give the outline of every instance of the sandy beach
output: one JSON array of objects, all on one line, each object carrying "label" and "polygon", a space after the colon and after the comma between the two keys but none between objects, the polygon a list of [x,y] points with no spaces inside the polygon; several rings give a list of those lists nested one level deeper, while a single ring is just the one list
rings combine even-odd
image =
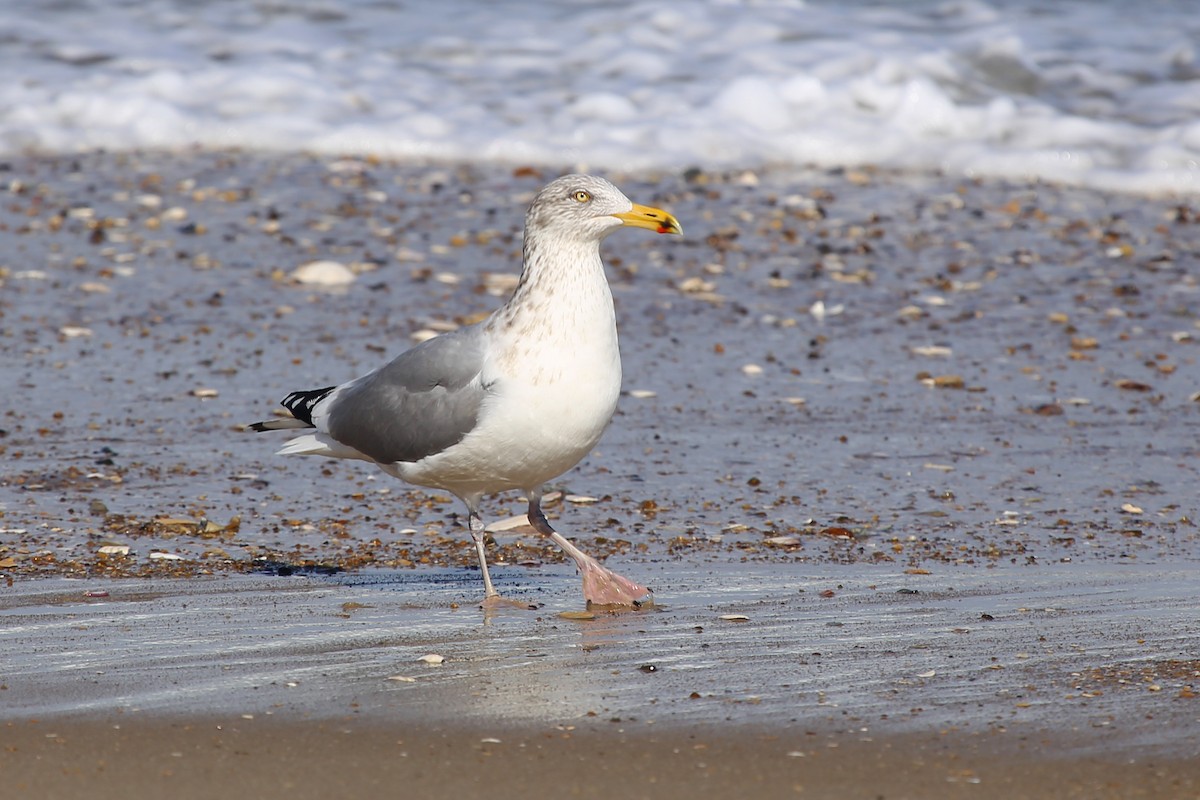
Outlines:
[{"label": "sandy beach", "polygon": [[1193,759],[1113,760],[1103,757],[1059,758],[1045,755],[1057,740],[1047,736],[1013,752],[997,751],[993,742],[955,741],[938,734],[859,741],[822,738],[811,750],[782,752],[779,734],[761,728],[623,733],[608,730],[494,729],[484,738],[475,730],[407,724],[384,727],[341,721],[309,721],[299,725],[236,719],[156,720],[98,725],[91,721],[65,726],[30,725],[4,731],[9,748],[21,754],[0,756],[8,785],[20,797],[120,797],[168,794],[187,799],[229,794],[260,797],[396,796],[521,798],[531,796],[609,797],[614,791],[631,798],[746,797],[1033,798],[1192,798],[1200,791],[1200,777]]},{"label": "sandy beach", "polygon": [[[470,322],[497,306],[516,281],[523,209],[551,170],[200,151],[7,158],[0,165],[0,361],[10,389],[0,425],[0,639],[0,776],[23,797],[240,794],[259,797],[397,794],[436,796],[1198,797],[1200,631],[1195,622],[1200,398],[1200,213],[1186,200],[868,170],[608,174],[633,200],[667,208],[683,222],[685,238],[615,237],[604,245],[620,328],[626,380],[617,416],[596,451],[558,483],[550,513],[560,531],[657,592],[655,609],[618,615],[583,610],[574,573],[520,521],[521,499],[505,495],[486,502],[499,589],[541,607],[484,617],[464,511],[453,498],[409,488],[364,464],[272,456],[280,441],[243,431],[288,392],[352,379],[424,336]],[[347,281],[331,287],[297,280],[295,270],[314,261],[338,261]]]},{"label": "sandy beach", "polygon": [[[1091,582],[1045,586],[1045,578],[1002,571],[947,589],[942,582],[832,566],[811,574],[768,564],[697,568],[676,563],[650,573],[679,581],[670,605],[653,611],[570,619],[545,611],[490,616],[454,604],[463,582],[458,570],[426,570],[322,579],[249,577],[83,581],[48,578],[22,583],[4,598],[6,649],[3,773],[22,796],[53,797],[175,793],[185,798],[246,791],[262,797],[394,793],[400,787],[431,797],[561,793],[581,797],[793,796],[976,797],[1194,797],[1200,782],[1194,755],[1195,661],[1160,656],[1194,648],[1189,571],[1101,571]],[[538,592],[551,606],[570,607],[576,593],[574,577],[561,567],[539,575]],[[834,596],[816,599],[829,574],[839,580]],[[108,592],[105,598],[79,599],[83,585]]]}]

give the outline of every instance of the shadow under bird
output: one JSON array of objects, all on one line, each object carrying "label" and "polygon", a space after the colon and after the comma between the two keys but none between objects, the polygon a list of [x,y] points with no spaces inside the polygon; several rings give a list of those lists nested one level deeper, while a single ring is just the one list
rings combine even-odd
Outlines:
[{"label": "shadow under bird", "polygon": [[615,186],[598,176],[568,175],[552,181],[540,191],[526,214],[521,277],[510,299],[482,322],[424,341],[377,369],[347,384],[291,393],[281,403],[293,416],[251,424],[252,431],[306,428],[313,431],[288,441],[278,453],[366,460],[408,483],[452,492],[465,503],[485,590],[482,606],[521,605],[502,598],[491,583],[485,553],[485,527],[478,509],[483,495],[518,489],[528,496],[528,520],[536,531],[550,538],[573,559],[582,577],[584,597],[589,605],[637,607],[652,600],[651,590],[604,567],[552,528],[540,508],[543,485],[575,466],[597,444],[615,409],[622,381],[614,305],[600,255],[600,241],[621,227],[645,228],[662,234],[682,234],[680,223],[667,211],[633,203]]}]

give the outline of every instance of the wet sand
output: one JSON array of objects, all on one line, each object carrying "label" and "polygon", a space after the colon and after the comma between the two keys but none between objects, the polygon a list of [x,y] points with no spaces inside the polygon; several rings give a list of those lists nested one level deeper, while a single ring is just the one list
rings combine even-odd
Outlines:
[{"label": "wet sand", "polygon": [[[605,243],[621,329],[627,395],[597,451],[561,480],[556,526],[658,593],[654,611],[579,619],[578,579],[524,526],[494,532],[499,588],[543,607],[486,618],[472,605],[481,592],[457,500],[408,488],[363,465],[270,456],[280,440],[240,431],[289,391],[353,378],[409,344],[414,333],[464,323],[498,305],[518,264],[522,207],[550,173],[231,153],[11,159],[2,166],[9,190],[0,213],[0,359],[16,398],[0,420],[0,533],[3,773],[35,796],[95,795],[253,786],[257,795],[328,796],[331,787],[413,786],[428,796],[546,790],[596,797],[604,787],[575,768],[623,766],[620,790],[634,797],[694,794],[926,797],[1196,797],[1200,633],[1194,621],[1196,530],[1200,222],[1188,202],[891,174],[772,171],[751,175],[611,175],[633,199],[669,208],[685,224],[686,241],[625,235]],[[338,290],[294,283],[290,271],[317,258],[345,262],[358,277]],[[504,495],[486,506],[492,520],[521,512],[519,499]]]},{"label": "wet sand", "polygon": [[[248,577],[103,581],[107,597],[82,597],[93,581],[43,579],[5,597],[0,613],[5,632],[4,737],[0,768],[12,785],[27,785],[44,796],[116,796],[133,792],[210,796],[211,782],[260,796],[326,796],[337,786],[357,792],[400,785],[429,796],[544,793],[632,797],[841,795],[901,797],[1193,797],[1200,788],[1200,763],[1195,758],[1196,662],[1179,656],[1197,651],[1191,570],[1111,566],[1086,577],[1008,569],[943,578],[905,576],[879,567],[829,566],[816,575],[767,565],[673,566],[655,568],[674,601],[653,611],[568,619],[548,610],[491,615],[454,605],[462,583],[457,571],[414,571],[320,578]],[[506,576],[507,592],[537,591],[551,607],[571,607],[575,577],[559,567],[532,581]]]},{"label": "wet sand", "polygon": [[32,725],[4,731],[11,752],[0,756],[8,785],[18,796],[56,798],[86,796],[104,800],[134,796],[210,797],[221,796],[318,798],[348,796],[488,797],[504,799],[537,796],[655,800],[696,797],[868,797],[898,800],[928,798],[1194,798],[1200,791],[1200,770],[1193,759],[1114,760],[1100,757],[1060,758],[1046,753],[1058,741],[1048,735],[1011,754],[997,753],[992,743],[928,733],[897,739],[824,738],[800,751],[788,748],[778,734],[760,729],[617,733],[609,730],[493,729],[487,737],[457,727],[381,726],[342,721],[299,724],[222,719],[176,721],[157,719],[113,724]]}]

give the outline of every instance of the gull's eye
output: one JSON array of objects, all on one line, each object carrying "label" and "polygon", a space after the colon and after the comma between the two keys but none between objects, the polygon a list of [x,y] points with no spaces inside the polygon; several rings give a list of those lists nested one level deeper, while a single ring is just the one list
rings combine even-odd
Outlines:
[{"label": "gull's eye", "polygon": [[589,192],[582,190],[577,190],[573,196],[575,200],[581,203],[586,203],[592,201],[592,196]]}]

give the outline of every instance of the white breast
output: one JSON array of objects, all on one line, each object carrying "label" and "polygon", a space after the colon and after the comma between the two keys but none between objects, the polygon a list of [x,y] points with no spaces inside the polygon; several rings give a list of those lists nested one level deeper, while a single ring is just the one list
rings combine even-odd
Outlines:
[{"label": "white breast", "polygon": [[[504,316],[504,309],[497,312],[498,324],[491,329],[482,380],[489,393],[481,409],[478,424],[459,444],[412,465],[397,465],[397,475],[410,482],[443,488],[461,495],[476,495],[512,489],[532,490],[572,468],[597,444],[615,409],[621,385],[621,367],[611,295],[597,255],[595,269],[583,290],[577,283],[568,294],[556,292],[539,302],[526,302],[520,314]],[[563,305],[554,295],[571,297],[575,302]]]}]

